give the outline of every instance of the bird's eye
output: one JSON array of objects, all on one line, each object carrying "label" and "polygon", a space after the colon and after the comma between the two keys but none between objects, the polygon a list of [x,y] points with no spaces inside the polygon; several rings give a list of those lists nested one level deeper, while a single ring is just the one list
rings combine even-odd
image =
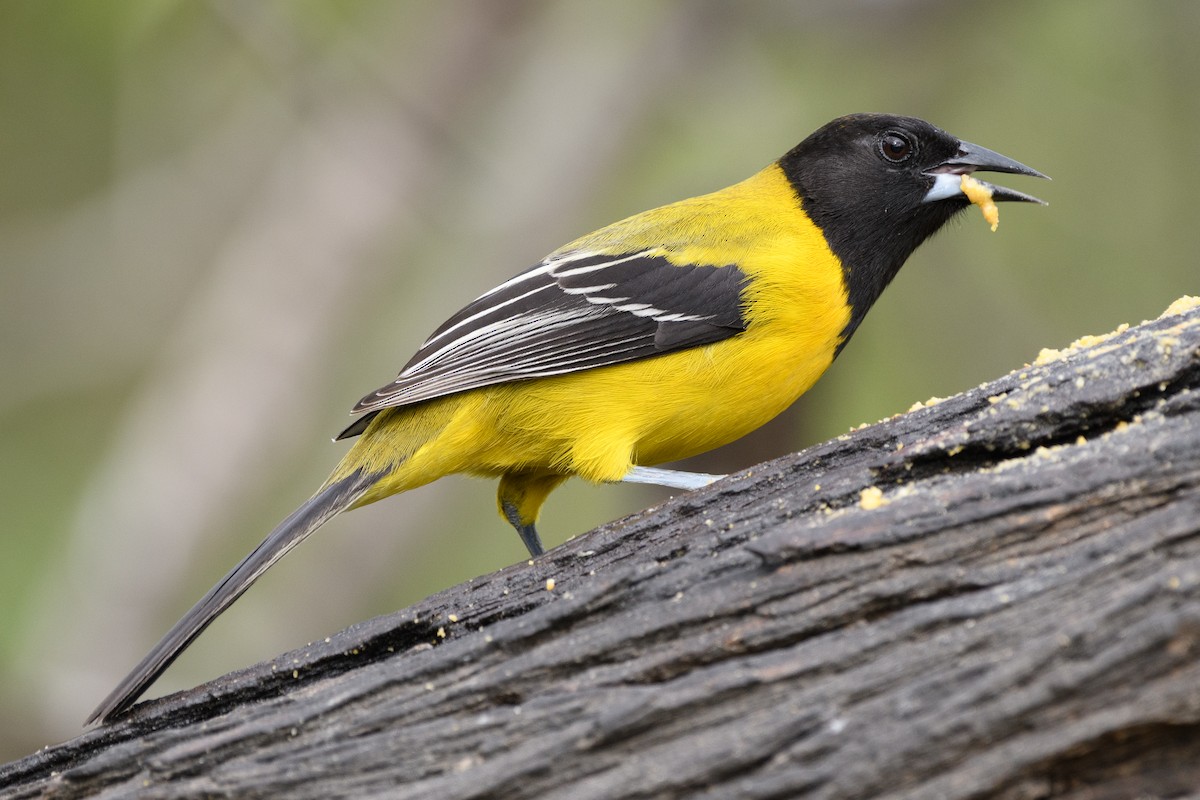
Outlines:
[{"label": "bird's eye", "polygon": [[879,141],[879,152],[887,160],[894,163],[900,163],[911,157],[915,150],[915,145],[909,136],[896,131],[888,131],[882,135]]}]

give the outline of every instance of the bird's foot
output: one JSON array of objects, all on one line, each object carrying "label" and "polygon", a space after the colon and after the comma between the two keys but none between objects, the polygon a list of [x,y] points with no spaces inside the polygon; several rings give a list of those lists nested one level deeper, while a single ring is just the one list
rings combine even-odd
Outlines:
[{"label": "bird's foot", "polygon": [[626,482],[649,484],[679,489],[692,490],[700,488],[725,477],[725,475],[690,472],[651,467],[635,466],[620,480]]}]

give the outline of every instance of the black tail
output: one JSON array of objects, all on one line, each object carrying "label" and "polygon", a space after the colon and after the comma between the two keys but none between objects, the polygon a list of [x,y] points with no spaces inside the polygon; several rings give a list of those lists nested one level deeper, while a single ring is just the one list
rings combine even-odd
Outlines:
[{"label": "black tail", "polygon": [[365,473],[360,469],[348,476],[328,485],[312,497],[276,527],[256,549],[246,557],[181,618],[163,638],[92,713],[85,724],[97,721],[108,721],[130,707],[157,678],[207,626],[249,588],[268,568],[320,526],[358,500],[373,485],[386,475],[388,471]]}]

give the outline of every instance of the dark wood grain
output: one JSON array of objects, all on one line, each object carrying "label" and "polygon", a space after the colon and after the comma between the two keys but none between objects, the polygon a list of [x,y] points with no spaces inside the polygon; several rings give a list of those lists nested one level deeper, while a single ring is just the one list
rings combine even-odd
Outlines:
[{"label": "dark wood grain", "polygon": [[[401,612],[355,626],[334,637],[187,692],[138,706],[124,719],[0,769],[0,797],[574,798],[1105,798],[1194,796],[1200,786],[1200,309],[1161,318],[938,403],[764,465],[580,537],[541,557],[455,587]],[[884,505],[865,509],[860,492],[870,486],[882,489]]]}]

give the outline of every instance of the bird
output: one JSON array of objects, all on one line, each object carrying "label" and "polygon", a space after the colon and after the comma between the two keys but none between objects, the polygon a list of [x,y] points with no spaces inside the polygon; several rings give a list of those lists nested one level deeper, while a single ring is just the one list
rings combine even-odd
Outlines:
[{"label": "bird", "polygon": [[[692,490],[721,477],[654,467],[723,446],[768,422],[808,390],[841,352],[881,293],[918,246],[971,203],[960,185],[976,171],[1045,177],[1041,172],[910,116],[853,113],[827,123],[757,174],[723,189],[639,213],[576,239],[470,302],[433,331],[393,381],[362,398],[352,409],[357,418],[335,438],[356,440],[321,488],[280,524],[189,611],[95,709],[85,724],[109,721],[127,711],[183,650],[280,558],[333,516],[456,473],[498,478],[497,510],[519,535],[532,558],[544,552],[535,523],[549,493],[572,476],[600,484],[627,480]],[[980,181],[995,201],[1044,202],[1031,195]]]}]

